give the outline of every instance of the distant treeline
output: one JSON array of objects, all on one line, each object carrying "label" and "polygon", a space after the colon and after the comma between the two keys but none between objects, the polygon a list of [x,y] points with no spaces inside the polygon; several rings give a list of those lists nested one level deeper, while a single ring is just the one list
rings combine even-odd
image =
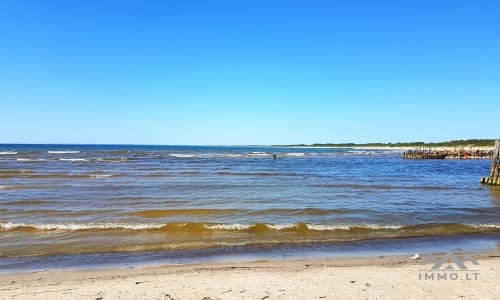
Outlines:
[{"label": "distant treeline", "polygon": [[466,140],[455,140],[444,142],[428,143],[424,142],[394,143],[363,143],[359,144],[355,143],[320,143],[305,145],[307,144],[289,145],[287,146],[301,146],[324,147],[454,147],[477,146],[489,146],[493,147],[495,143],[495,139],[470,139]]}]

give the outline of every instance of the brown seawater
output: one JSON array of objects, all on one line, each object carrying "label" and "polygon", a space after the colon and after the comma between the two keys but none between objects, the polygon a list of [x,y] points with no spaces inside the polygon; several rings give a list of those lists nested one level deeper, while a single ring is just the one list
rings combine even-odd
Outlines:
[{"label": "brown seawater", "polygon": [[318,243],[355,242],[377,239],[387,240],[399,238],[488,235],[492,241],[500,241],[500,193],[494,188],[481,186],[477,181],[489,171],[489,160],[403,160],[400,152],[388,150],[326,149],[265,147],[126,146],[70,145],[0,145],[0,259],[74,254],[193,250],[230,247],[272,246],[285,244],[300,247]]}]

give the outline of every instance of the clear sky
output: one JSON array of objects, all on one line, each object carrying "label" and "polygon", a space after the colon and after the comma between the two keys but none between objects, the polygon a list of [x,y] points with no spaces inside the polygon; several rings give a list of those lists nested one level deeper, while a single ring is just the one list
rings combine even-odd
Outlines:
[{"label": "clear sky", "polygon": [[365,142],[436,141],[471,138],[495,138],[500,136],[500,1],[421,0],[409,1],[313,1],[236,1],[175,1],[75,0],[45,1],[0,0],[0,143],[122,143],[145,144],[281,144],[327,142]]}]

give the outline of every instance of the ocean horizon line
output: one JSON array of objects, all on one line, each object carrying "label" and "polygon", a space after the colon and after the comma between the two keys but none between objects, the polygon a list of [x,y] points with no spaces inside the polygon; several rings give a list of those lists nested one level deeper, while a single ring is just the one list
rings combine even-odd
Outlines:
[{"label": "ocean horizon line", "polygon": [[421,146],[436,147],[447,146],[442,144],[452,144],[456,146],[488,146],[486,145],[475,145],[477,141],[494,143],[495,139],[468,139],[464,140],[453,140],[436,142],[434,141],[423,141],[401,142],[366,142],[360,143],[348,142],[332,143],[328,142],[307,144],[303,143],[289,144],[158,144],[136,143],[62,143],[58,142],[54,143],[24,143],[0,142],[0,146],[45,146],[49,145],[62,146],[143,146],[164,147],[168,146],[177,147],[283,147],[327,147],[338,148],[367,147],[417,147]]}]

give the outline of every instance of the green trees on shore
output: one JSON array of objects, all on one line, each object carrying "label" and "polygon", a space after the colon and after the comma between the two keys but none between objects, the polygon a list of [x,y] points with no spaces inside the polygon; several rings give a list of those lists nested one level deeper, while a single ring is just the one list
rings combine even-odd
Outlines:
[{"label": "green trees on shore", "polygon": [[359,144],[353,143],[319,143],[307,145],[306,144],[292,145],[287,146],[302,146],[325,147],[454,147],[477,146],[489,146],[493,147],[495,143],[495,139],[469,139],[467,140],[455,140],[444,142],[426,143],[426,142],[390,143],[363,143]]}]

